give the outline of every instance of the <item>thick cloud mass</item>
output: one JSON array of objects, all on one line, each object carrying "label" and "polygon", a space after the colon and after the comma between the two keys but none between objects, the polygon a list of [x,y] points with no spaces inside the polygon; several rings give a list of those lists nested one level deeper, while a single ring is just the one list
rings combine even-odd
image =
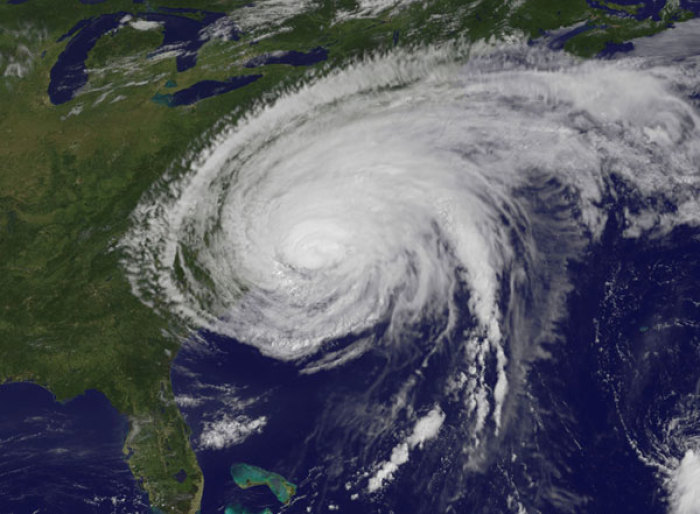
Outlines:
[{"label": "thick cloud mass", "polygon": [[[408,55],[396,54],[359,63],[314,81],[254,111],[216,137],[185,174],[169,174],[145,198],[133,215],[134,227],[122,242],[126,267],[136,295],[161,313],[176,315],[195,330],[205,328],[257,347],[265,355],[284,360],[303,359],[308,371],[337,366],[373,347],[400,348],[411,339],[412,330],[428,323],[442,328],[435,338],[461,339],[465,362],[445,387],[446,395],[460,388],[467,412],[473,412],[473,434],[479,434],[490,414],[496,433],[502,426],[509,387],[515,387],[518,365],[537,354],[535,345],[558,315],[567,280],[542,267],[558,254],[573,254],[600,234],[607,216],[604,204],[612,179],[623,182],[641,199],[637,210],[627,212],[627,236],[660,233],[680,222],[697,223],[698,118],[693,108],[675,92],[683,83],[683,72],[641,60],[581,63],[538,49],[511,47],[473,50],[467,59],[462,51],[435,49]],[[539,248],[533,236],[533,208],[519,190],[554,181],[572,208],[551,221],[551,247]],[[664,197],[675,207],[665,210],[644,198]]]}]

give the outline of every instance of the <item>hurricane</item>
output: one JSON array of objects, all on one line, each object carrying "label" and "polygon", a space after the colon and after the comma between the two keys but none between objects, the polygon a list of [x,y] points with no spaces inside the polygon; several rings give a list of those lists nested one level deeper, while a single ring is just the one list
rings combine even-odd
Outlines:
[{"label": "hurricane", "polygon": [[[474,505],[474,481],[498,464],[504,504],[480,505],[476,512],[551,512],[546,505],[558,505],[563,513],[585,511],[586,495],[551,478],[566,475],[567,465],[543,478],[551,456],[528,445],[547,422],[534,370],[542,363],[556,367],[558,349],[568,345],[564,327],[577,308],[568,299],[584,286],[574,277],[572,266],[583,267],[614,229],[619,244],[665,240],[680,226],[696,228],[699,220],[700,121],[693,96],[697,61],[670,62],[646,57],[585,62],[536,44],[451,44],[365,57],[335,70],[322,70],[243,113],[222,113],[222,123],[205,136],[203,147],[184,155],[144,197],[132,215],[132,227],[119,244],[134,295],[171,322],[186,345],[206,347],[211,340],[251,348],[271,368],[280,369],[299,390],[332,391],[315,401],[317,418],[305,441],[341,436],[342,444],[317,444],[314,468],[304,470],[304,449],[288,459],[310,491],[289,508],[320,510],[321,503],[359,505],[359,513],[387,509],[386,491],[408,482],[424,493],[411,505],[411,512],[460,512],[459,505]],[[625,421],[625,385],[610,386],[629,447],[652,469],[669,510],[691,512],[700,505],[691,480],[697,473],[698,435],[686,433],[699,416],[697,409],[675,424],[655,427],[653,435]],[[355,381],[340,391],[329,386],[345,374]],[[526,470],[518,467],[525,458],[540,459]],[[264,434],[268,427],[259,421],[251,432]],[[673,405],[688,404],[681,394]],[[531,481],[541,481],[536,495]]]}]

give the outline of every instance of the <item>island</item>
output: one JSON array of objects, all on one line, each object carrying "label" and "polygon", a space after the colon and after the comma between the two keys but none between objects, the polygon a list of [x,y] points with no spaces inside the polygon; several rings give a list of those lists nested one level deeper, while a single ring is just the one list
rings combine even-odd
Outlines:
[{"label": "island", "polygon": [[[173,331],[174,319],[154,311],[132,295],[117,242],[135,221],[130,217],[138,202],[166,170],[178,166],[189,152],[197,153],[210,139],[206,136],[226,115],[230,123],[265,98],[310,78],[304,66],[294,66],[293,59],[323,63],[330,70],[368,55],[439,42],[458,34],[472,41],[520,32],[533,39],[567,26],[558,42],[564,50],[580,56],[598,55],[609,46],[666,29],[673,23],[693,16],[696,2],[650,2],[653,11],[611,2],[532,0],[512,3],[499,0],[467,1],[447,23],[439,23],[454,2],[416,2],[393,14],[390,8],[374,16],[346,19],[344,6],[357,2],[319,2],[285,20],[240,32],[236,28],[249,6],[237,0],[88,1],[12,0],[0,2],[0,313],[0,382],[31,382],[49,389],[60,402],[93,390],[100,391],[130,424],[124,440],[124,458],[155,512],[195,514],[200,508],[205,480],[191,443],[191,431],[178,408],[170,379],[171,367],[186,333]],[[239,463],[230,469],[235,482],[243,488],[266,484],[283,504],[289,502],[297,489],[280,475]],[[262,77],[233,90],[218,87],[251,72],[245,64],[261,54]],[[191,87],[206,80],[218,93],[206,98]],[[152,102],[163,86],[175,101]]]},{"label": "island", "polygon": [[253,465],[242,463],[236,463],[231,466],[230,472],[234,481],[240,488],[245,489],[263,485],[267,486],[281,503],[288,504],[291,499],[296,493],[296,485],[288,481],[282,476],[278,474]]}]

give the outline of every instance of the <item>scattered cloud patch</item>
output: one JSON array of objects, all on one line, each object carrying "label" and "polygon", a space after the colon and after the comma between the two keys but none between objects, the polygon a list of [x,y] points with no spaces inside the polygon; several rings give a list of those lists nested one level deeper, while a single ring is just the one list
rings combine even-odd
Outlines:
[{"label": "scattered cloud patch", "polygon": [[240,444],[244,441],[251,435],[261,433],[267,423],[267,417],[262,417],[253,419],[245,415],[241,415],[233,417],[225,413],[222,417],[214,421],[210,421],[204,422],[202,433],[200,437],[200,447],[208,449],[221,449]]},{"label": "scattered cloud patch", "polygon": [[143,31],[154,30],[159,29],[163,26],[160,22],[143,20],[139,19],[140,20],[135,20],[130,22],[130,26],[136,30]]},{"label": "scattered cloud patch", "polygon": [[426,440],[434,439],[438,434],[445,419],[445,414],[439,406],[435,406],[427,415],[418,420],[411,435],[406,441],[399,444],[393,449],[389,460],[384,462],[374,476],[369,480],[368,489],[370,493],[375,492],[383,487],[387,482],[391,480],[400,466],[408,462],[410,451],[417,447],[422,448]]}]

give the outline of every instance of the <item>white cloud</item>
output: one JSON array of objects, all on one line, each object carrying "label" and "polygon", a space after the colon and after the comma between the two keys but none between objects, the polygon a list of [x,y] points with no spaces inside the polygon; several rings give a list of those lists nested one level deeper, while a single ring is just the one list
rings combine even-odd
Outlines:
[{"label": "white cloud", "polygon": [[418,420],[411,435],[406,441],[399,444],[393,449],[390,459],[381,464],[374,476],[370,478],[368,486],[369,493],[374,492],[382,488],[392,478],[400,466],[408,462],[410,451],[417,447],[422,449],[424,442],[437,436],[445,419],[445,415],[439,406],[435,406],[427,415]]},{"label": "white cloud", "polygon": [[241,443],[251,435],[261,433],[267,423],[266,417],[252,419],[244,415],[241,415],[233,417],[225,414],[215,421],[207,421],[203,423],[203,428],[199,443],[202,448],[213,449],[223,449]]},{"label": "white cloud", "polygon": [[130,26],[136,30],[141,31],[155,30],[161,28],[162,24],[159,22],[139,19],[130,22]]},{"label": "white cloud", "polygon": [[678,467],[673,474],[672,481],[672,493],[671,497],[672,509],[674,514],[700,514],[700,455],[692,450],[687,450]]}]

